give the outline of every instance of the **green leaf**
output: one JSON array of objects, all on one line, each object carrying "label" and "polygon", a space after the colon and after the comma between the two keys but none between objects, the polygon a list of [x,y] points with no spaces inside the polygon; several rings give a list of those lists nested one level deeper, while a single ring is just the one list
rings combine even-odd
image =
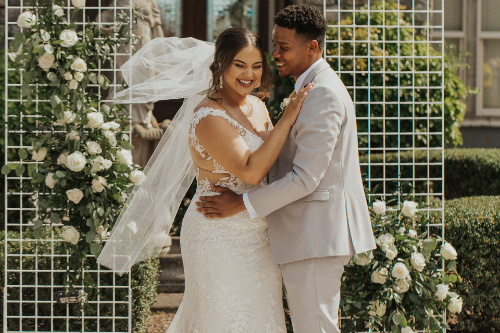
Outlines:
[{"label": "green leaf", "polygon": [[36,239],[40,239],[42,235],[43,229],[44,228],[38,228],[40,229],[35,229],[34,232],[34,238]]},{"label": "green leaf", "polygon": [[456,283],[457,281],[457,275],[453,274],[451,274],[449,275],[451,283]]},{"label": "green leaf", "polygon": [[56,95],[52,95],[50,99],[51,106],[54,108],[61,103],[61,99]]},{"label": "green leaf", "polygon": [[20,149],[18,153],[21,160],[22,159],[27,159],[28,155],[28,152],[24,149]]},{"label": "green leaf", "polygon": [[66,186],[67,180],[65,179],[61,179],[59,183],[62,187]]},{"label": "green leaf", "polygon": [[60,178],[64,178],[66,175],[66,173],[62,171],[57,171],[55,174],[56,176]]},{"label": "green leaf", "polygon": [[33,173],[36,169],[36,164],[29,164],[28,167],[28,175],[31,177],[33,177],[32,173],[33,175]]},{"label": "green leaf", "polygon": [[36,48],[36,50],[40,57],[41,56],[44,54],[45,54],[45,49],[43,45],[38,45]]},{"label": "green leaf", "polygon": [[94,84],[97,84],[97,80],[96,75],[92,73],[92,74],[89,75],[89,77],[90,81]]},{"label": "green leaf", "polygon": [[47,53],[51,53],[51,55],[54,51],[54,49],[52,45],[48,44],[47,44],[43,46],[45,47],[44,48]]},{"label": "green leaf", "polygon": [[90,250],[93,255],[97,255],[101,252],[101,248],[102,249],[100,244],[96,243],[92,243],[90,246]]},{"label": "green leaf", "polygon": [[41,32],[40,37],[41,37],[43,41],[47,41],[50,40],[50,35],[47,31],[43,30],[41,30]]},{"label": "green leaf", "polygon": [[403,316],[401,313],[398,312],[393,315],[392,320],[393,321],[395,325],[400,325],[400,324],[402,321],[404,317]]},{"label": "green leaf", "polygon": [[97,81],[100,86],[101,86],[103,85],[105,81],[103,76],[99,75],[97,78]]},{"label": "green leaf", "polygon": [[432,238],[428,238],[424,240],[423,241],[423,246],[424,250],[428,251],[432,251],[432,249],[434,245],[434,240]]},{"label": "green leaf", "polygon": [[14,163],[10,163],[12,164],[8,164],[8,165],[11,170],[15,170],[18,166],[18,164]]},{"label": "green leaf", "polygon": [[1,170],[1,173],[5,175],[9,174],[11,170],[9,166],[10,165],[4,165]]},{"label": "green leaf", "polygon": [[16,175],[19,177],[21,177],[23,174],[25,170],[25,166],[21,164],[19,164],[16,169]]},{"label": "green leaf", "polygon": [[53,72],[48,72],[47,77],[50,81],[54,81],[57,80],[57,75]]},{"label": "green leaf", "polygon": [[97,210],[98,214],[101,216],[105,215],[104,214],[104,209],[101,207],[100,206]]},{"label": "green leaf", "polygon": [[22,96],[25,96],[29,95],[30,91],[30,87],[28,83],[24,82],[23,81],[21,88],[21,92]]},{"label": "green leaf", "polygon": [[456,271],[456,261],[454,260],[450,260],[452,261],[449,261],[447,265],[447,269],[450,271]]},{"label": "green leaf", "polygon": [[24,42],[25,37],[24,33],[20,32],[18,32],[14,35],[15,39],[16,40],[22,43]]},{"label": "green leaf", "polygon": [[82,104],[83,105],[81,100],[78,100],[77,103],[77,110],[80,110],[82,108]]},{"label": "green leaf", "polygon": [[36,230],[42,227],[43,225],[43,221],[41,220],[36,220],[34,224],[33,228]]},{"label": "green leaf", "polygon": [[91,243],[95,240],[96,234],[96,232],[92,230],[88,232],[86,236],[86,241],[87,243]]},{"label": "green leaf", "polygon": [[57,213],[53,213],[50,218],[51,223],[56,224],[60,222],[60,215]]},{"label": "green leaf", "polygon": [[395,236],[396,241],[397,240],[398,240],[402,241],[407,239],[407,237],[405,235],[397,234]]},{"label": "green leaf", "polygon": [[127,141],[122,141],[121,143],[121,147],[127,150],[133,150],[134,147]]}]

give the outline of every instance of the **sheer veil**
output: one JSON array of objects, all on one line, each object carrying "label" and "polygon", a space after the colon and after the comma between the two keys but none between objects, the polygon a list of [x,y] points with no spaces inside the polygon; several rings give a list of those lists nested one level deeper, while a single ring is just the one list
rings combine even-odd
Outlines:
[{"label": "sheer veil", "polygon": [[193,181],[195,174],[189,150],[188,132],[190,120],[195,108],[205,96],[200,93],[209,88],[211,73],[209,67],[213,60],[215,48],[213,43],[201,41],[191,38],[172,38],[155,38],[143,47],[126,63],[121,68],[125,80],[129,84],[129,88],[116,94],[115,98],[118,103],[143,103],[164,100],[185,98],[184,103],[172,121],[145,168],[146,177],[141,184],[135,186],[115,224],[111,234],[97,260],[99,264],[111,269],[120,275],[129,271],[133,264],[157,255],[165,242],[181,201]]}]

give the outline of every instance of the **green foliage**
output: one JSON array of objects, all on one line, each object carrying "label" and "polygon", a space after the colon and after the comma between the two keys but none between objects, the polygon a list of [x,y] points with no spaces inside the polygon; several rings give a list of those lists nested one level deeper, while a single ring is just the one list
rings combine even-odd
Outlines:
[{"label": "green foliage", "polygon": [[[388,205],[383,201],[370,202],[372,226],[377,245],[375,250],[353,256],[350,263],[346,266],[342,287],[341,308],[344,315],[355,320],[342,320],[343,330],[350,332],[389,330],[398,333],[408,326],[413,330],[424,330],[440,331],[444,328],[442,314],[445,309],[455,312],[460,312],[461,300],[457,294],[452,292],[453,285],[461,279],[455,270],[456,264],[453,249],[449,244],[445,245],[452,250],[444,253],[442,247],[444,240],[429,227],[428,215],[417,211],[418,204],[403,194],[412,192],[412,188],[402,184],[393,197],[386,197]],[[404,203],[398,203],[398,198],[404,198]],[[439,289],[449,289],[448,293]],[[446,268],[441,270],[443,263]]]},{"label": "green foliage", "polygon": [[[446,199],[483,195],[500,195],[500,149],[444,149],[444,158],[441,151],[418,150],[398,153],[374,154],[360,156],[360,163],[370,163],[372,166],[362,166],[362,173],[367,174],[370,170],[370,178],[377,178],[382,177],[385,169],[386,174],[390,172],[390,177],[398,177],[397,171],[391,172],[396,166],[375,166],[379,163],[401,163],[401,178],[412,178],[414,171],[416,179],[435,178],[440,178],[442,174],[442,169],[440,165],[405,165],[403,164],[434,163],[441,163],[444,159],[444,175],[445,195]],[[443,185],[438,181],[434,181],[429,184],[431,193],[440,193]],[[415,185],[416,192],[427,192],[427,182],[423,181]],[[394,190],[394,184],[387,183],[386,188],[389,193]]]},{"label": "green foliage", "polygon": [[[6,266],[9,270],[22,269],[22,284],[19,273],[13,272],[7,272],[7,281],[9,285],[22,285],[22,300],[28,301],[21,304],[24,316],[35,315],[35,306],[37,307],[39,316],[56,316],[78,315],[80,311],[80,304],[63,305],[59,304],[44,303],[43,301],[51,301],[51,288],[41,288],[35,289],[35,285],[41,286],[51,284],[54,288],[54,292],[67,290],[64,284],[64,272],[67,262],[65,257],[54,257],[53,268],[51,263],[52,243],[49,236],[43,238],[37,244],[27,241],[19,242],[9,241],[7,263],[4,267],[5,258],[3,249],[5,242],[5,232],[1,230],[0,235],[0,286],[3,300],[4,294],[4,275]],[[147,318],[151,312],[150,308],[156,300],[156,291],[158,283],[159,260],[156,258],[133,265],[131,276],[132,300],[132,332],[145,333]],[[115,301],[127,302],[129,297],[128,280],[128,275],[120,277],[109,271],[100,270],[100,286],[115,286],[119,288],[101,288],[99,299],[102,303]],[[39,331],[50,331],[50,319],[44,319],[38,318],[37,322],[25,318],[20,328],[19,319],[8,319],[9,330],[34,331],[37,324]],[[101,303],[99,310],[100,316],[99,323],[100,331],[109,332],[113,331],[112,321],[108,319],[113,315],[113,308],[111,304]],[[115,316],[120,316],[126,319],[115,319],[115,331],[128,331],[128,305],[116,303],[115,308]],[[98,319],[85,318],[84,325],[84,331],[97,331]],[[59,320],[55,318],[53,331],[66,332],[66,319]],[[68,246],[63,242],[54,242],[54,254],[65,254]],[[69,331],[79,331],[83,328],[81,320],[70,319]],[[8,287],[9,299],[20,299],[20,287]],[[20,306],[10,303],[7,309],[7,315],[19,315]],[[97,293],[89,298],[91,310],[97,313],[97,305],[91,302],[97,301]],[[86,269],[96,270],[95,258],[88,258]],[[7,231],[8,239],[19,239],[19,232]],[[28,228],[23,234],[23,238],[28,239],[33,238],[33,232]],[[61,239],[60,230],[54,229],[53,237]],[[97,278],[97,272],[90,273],[92,279]],[[3,317],[3,307],[0,307],[0,317]],[[28,303],[36,299],[38,303]],[[21,246],[23,255],[20,261]],[[53,305],[54,313],[50,312]],[[85,315],[91,315],[90,311]],[[38,256],[28,256],[37,254]]]},{"label": "green foliage", "polygon": [[459,314],[450,318],[451,332],[483,333],[498,332],[500,327],[500,271],[498,246],[500,238],[500,196],[483,196],[477,197],[463,198],[447,201],[445,208],[446,230],[445,228],[446,237],[455,247],[460,259],[457,263],[457,270],[463,279],[463,283],[457,286],[458,292],[463,297],[464,305],[463,311]]},{"label": "green foliage", "polygon": [[[109,106],[101,103],[100,91],[108,88],[108,79],[99,72],[98,66],[113,65],[112,47],[117,50],[123,41],[129,44],[134,41],[134,35],[129,33],[129,27],[134,21],[135,13],[131,19],[122,13],[117,15],[114,33],[107,33],[91,22],[86,23],[84,30],[76,32],[76,23],[55,14],[52,4],[33,1],[31,10],[37,18],[24,33],[17,33],[9,46],[9,66],[23,72],[21,82],[19,77],[9,77],[9,83],[21,83],[20,87],[9,87],[9,95],[24,101],[8,108],[7,128],[12,131],[19,131],[20,135],[10,135],[24,140],[17,145],[32,147],[17,150],[7,165],[2,167],[2,174],[14,173],[32,180],[21,183],[14,181],[9,184],[9,207],[20,207],[13,193],[22,185],[23,191],[35,193],[33,197],[24,196],[23,207],[37,207],[29,217],[33,223],[33,238],[38,239],[51,234],[53,225],[63,223],[67,237],[63,234],[70,255],[68,260],[65,284],[76,285],[83,276],[84,288],[96,284],[89,272],[83,271],[88,254],[98,255],[107,236],[133,187],[129,174],[134,168],[129,160],[131,146],[128,141],[129,116],[122,105]],[[59,38],[65,33],[67,37],[65,42]],[[92,300],[94,290],[90,288],[89,293]]]}]

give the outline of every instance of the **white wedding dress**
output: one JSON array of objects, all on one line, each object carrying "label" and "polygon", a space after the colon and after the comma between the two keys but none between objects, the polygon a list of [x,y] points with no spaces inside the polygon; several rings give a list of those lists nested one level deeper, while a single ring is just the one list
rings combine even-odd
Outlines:
[{"label": "white wedding dress", "polygon": [[263,141],[260,137],[249,131],[221,110],[209,108],[200,108],[191,118],[189,134],[190,145],[207,161],[213,161],[213,170],[196,169],[198,185],[197,190],[183,220],[180,239],[185,275],[185,291],[183,300],[169,328],[166,333],[269,333],[286,332],[282,302],[282,280],[278,265],[274,262],[269,246],[266,220],[258,218],[250,219],[247,210],[231,217],[220,219],[209,219],[197,212],[194,204],[201,195],[217,195],[209,189],[210,182],[226,187],[239,194],[247,192],[265,184],[265,180],[256,186],[246,184],[228,172],[209,155],[200,144],[195,133],[196,126],[202,117],[211,116],[222,117],[238,130],[252,152],[259,148]]}]

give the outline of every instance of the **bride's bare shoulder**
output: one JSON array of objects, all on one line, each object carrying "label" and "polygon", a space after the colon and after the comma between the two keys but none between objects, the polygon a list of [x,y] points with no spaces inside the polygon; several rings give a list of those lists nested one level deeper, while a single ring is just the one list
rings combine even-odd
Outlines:
[{"label": "bride's bare shoulder", "polygon": [[223,110],[223,108],[218,100],[211,99],[207,97],[205,97],[195,108],[195,112],[202,108],[206,108],[219,109]]}]

